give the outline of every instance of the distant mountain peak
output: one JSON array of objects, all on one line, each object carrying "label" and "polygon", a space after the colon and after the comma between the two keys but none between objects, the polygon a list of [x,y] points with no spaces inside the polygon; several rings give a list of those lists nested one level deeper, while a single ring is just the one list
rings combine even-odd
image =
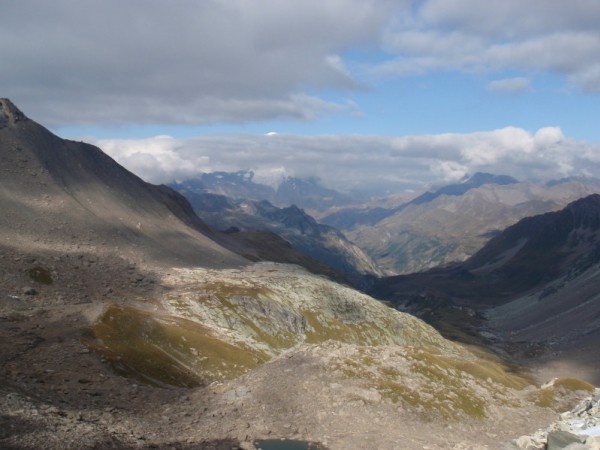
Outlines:
[{"label": "distant mountain peak", "polygon": [[24,113],[17,108],[8,98],[0,98],[0,129],[13,125],[17,122],[21,121],[28,120]]},{"label": "distant mountain peak", "polygon": [[427,192],[417,197],[407,204],[414,204],[418,205],[430,202],[442,195],[457,196],[463,195],[470,190],[478,188],[482,186],[491,184],[498,185],[507,185],[519,183],[517,179],[506,175],[497,175],[481,172],[477,172],[471,176],[463,179],[458,183],[444,186],[432,192]]}]

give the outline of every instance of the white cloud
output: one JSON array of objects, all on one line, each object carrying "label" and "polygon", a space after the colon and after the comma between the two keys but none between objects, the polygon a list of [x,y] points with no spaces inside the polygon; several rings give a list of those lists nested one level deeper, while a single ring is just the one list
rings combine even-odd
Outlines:
[{"label": "white cloud", "polygon": [[322,115],[346,110],[347,105],[321,99],[314,93],[321,89],[351,90],[358,87],[340,55],[355,45],[376,45],[382,28],[399,3],[388,0],[266,0],[143,1],[95,0],[83,3],[75,0],[21,0],[17,2],[4,2],[0,16],[0,84],[7,95],[32,117],[49,126],[106,123],[177,123],[192,124],[270,120],[312,120]]},{"label": "white cloud", "polygon": [[570,139],[557,127],[542,128],[533,133],[514,126],[496,130],[472,133],[404,136],[336,135],[302,136],[292,134],[207,136],[184,140],[179,140],[163,136],[142,140],[100,140],[94,142],[126,167],[151,182],[162,183],[184,178],[201,172],[220,171],[255,170],[257,181],[273,184],[285,176],[318,176],[325,185],[344,191],[359,189],[371,192],[381,192],[420,187],[433,182],[449,182],[458,180],[467,174],[481,171],[511,175],[521,179],[549,179],[588,173],[600,173],[600,145]]},{"label": "white cloud", "polygon": [[457,162],[451,161],[433,161],[431,164],[431,171],[434,176],[436,181],[442,180],[446,181],[462,179],[466,175],[469,173],[468,167],[464,165]]},{"label": "white cloud", "polygon": [[211,171],[209,157],[201,155],[194,157],[182,154],[183,142],[168,136],[157,136],[153,138],[137,140],[117,139],[105,139],[101,140],[87,139],[91,143],[100,147],[108,154],[128,169],[146,180],[156,184],[167,183],[177,179],[192,177],[199,172]]},{"label": "white cloud", "polygon": [[[523,72],[528,76],[549,71],[568,77],[576,86],[591,92],[600,92],[600,11],[597,0],[502,0],[421,0],[275,0],[133,1],[21,0],[3,2],[0,17],[0,84],[6,94],[34,119],[53,127],[83,124],[162,123],[184,124],[233,123],[268,120],[312,121],[328,114],[358,114],[361,106],[340,100],[349,90],[362,89],[366,63],[368,74],[392,77],[441,71]],[[516,90],[528,87],[520,79],[492,81],[489,89]],[[371,65],[351,56],[356,49],[375,56]],[[338,99],[330,95],[325,99],[321,92],[339,92]]]},{"label": "white cloud", "polygon": [[565,142],[565,137],[562,131],[559,127],[545,127],[537,131],[533,137],[534,145],[537,147],[545,147],[556,146],[560,145],[564,140]]},{"label": "white cloud", "polygon": [[[394,57],[373,67],[371,72],[376,75],[389,76],[423,73],[442,70],[487,71],[519,70],[524,71],[548,71],[567,76],[582,89],[593,92],[600,92],[600,70],[597,62],[600,57],[600,28],[596,25],[600,19],[600,9],[596,0],[577,0],[566,2],[559,0],[543,0],[490,2],[485,0],[428,0],[417,4],[413,10],[404,10],[404,17],[386,30],[383,42],[384,48]],[[504,84],[495,82],[489,88],[506,89],[512,86],[508,81]]]}]

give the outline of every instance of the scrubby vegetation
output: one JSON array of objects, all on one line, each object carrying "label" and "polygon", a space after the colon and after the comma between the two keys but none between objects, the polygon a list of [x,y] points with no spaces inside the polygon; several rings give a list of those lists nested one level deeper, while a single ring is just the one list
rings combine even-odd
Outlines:
[{"label": "scrubby vegetation", "polygon": [[554,408],[567,392],[592,389],[591,385],[575,380],[558,380],[548,389],[537,389],[528,375],[480,348],[457,345],[444,339],[432,328],[414,317],[401,313],[356,292],[302,272],[283,278],[274,268],[238,277],[235,272],[225,276],[221,273],[214,277],[208,271],[196,273],[186,290],[179,290],[159,304],[167,309],[162,312],[112,305],[89,330],[88,347],[98,350],[117,373],[157,385],[196,386],[234,378],[282,353],[293,350],[299,345],[330,346],[334,350],[331,365],[336,374],[374,395],[360,401],[383,401],[415,413],[424,421],[481,420],[493,416],[495,407],[516,408],[526,404]]},{"label": "scrubby vegetation", "polygon": [[559,399],[566,394],[579,391],[589,392],[590,393],[594,391],[594,386],[582,380],[571,378],[559,378],[554,380],[544,387],[530,396],[530,399],[535,402],[539,407],[552,408],[560,411],[562,407],[560,404]]},{"label": "scrubby vegetation", "polygon": [[86,344],[91,348],[100,352],[116,372],[153,384],[165,384],[189,387],[207,384],[213,381],[233,378],[266,360],[268,356],[243,344],[235,345],[228,343],[206,326],[178,317],[158,314],[131,307],[111,305],[101,317],[89,330]]},{"label": "scrubby vegetation", "polygon": [[465,418],[483,419],[487,417],[490,404],[510,406],[518,406],[519,400],[514,395],[514,390],[522,390],[528,387],[533,388],[533,381],[526,376],[516,372],[492,356],[478,356],[466,352],[461,355],[446,355],[411,346],[388,351],[383,358],[367,347],[361,347],[357,357],[344,359],[337,364],[336,369],[346,378],[353,379],[365,388],[376,390],[383,398],[416,412],[425,420],[434,420],[439,417],[448,420],[458,420]]}]

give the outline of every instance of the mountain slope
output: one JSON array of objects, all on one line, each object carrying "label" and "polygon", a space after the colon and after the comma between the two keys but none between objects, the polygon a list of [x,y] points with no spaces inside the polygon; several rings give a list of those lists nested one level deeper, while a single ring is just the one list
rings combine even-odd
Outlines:
[{"label": "mountain slope", "polygon": [[412,203],[373,226],[360,227],[345,232],[348,237],[378,262],[380,266],[390,274],[417,272],[448,263],[465,260],[481,248],[492,237],[522,218],[562,208],[572,201],[600,190],[596,183],[569,181],[549,186],[526,183],[494,184],[485,184],[460,195],[441,195],[425,203]]},{"label": "mountain slope", "polygon": [[[546,349],[548,358],[562,354],[566,358],[575,359],[575,354],[579,362],[592,370],[597,360],[597,349],[600,344],[600,228],[600,195],[594,194],[571,203],[562,210],[523,219],[490,241],[478,252],[463,263],[422,273],[388,278],[379,281],[373,292],[378,297],[390,300],[398,307],[421,315],[442,328],[455,321],[450,328],[456,329],[458,322],[471,325],[470,336],[474,338],[482,325],[487,329],[486,336],[501,336],[511,342],[526,341],[526,348]],[[485,316],[463,313],[469,310],[477,311]],[[600,381],[597,372],[591,378],[595,383]]]},{"label": "mountain slope", "polygon": [[266,201],[236,200],[213,194],[203,194],[182,190],[181,193],[187,197],[197,214],[215,229],[225,230],[230,229],[245,231],[266,231],[277,234],[289,242],[300,253],[335,269],[356,285],[360,285],[364,276],[379,276],[381,272],[373,261],[356,246],[345,238],[343,234],[331,227],[317,223],[313,218],[297,207],[278,208]]},{"label": "mountain slope", "polygon": [[321,222],[335,227],[342,230],[351,230],[356,227],[363,225],[372,226],[383,220],[400,212],[411,205],[419,205],[429,203],[441,196],[460,196],[473,189],[486,185],[507,185],[517,183],[517,180],[511,177],[503,175],[496,175],[478,172],[459,183],[444,186],[433,191],[428,191],[396,206],[391,208],[387,208],[379,206],[371,207],[365,206],[358,208],[353,206],[335,211],[330,214],[322,215]]},{"label": "mountain slope", "polygon": [[208,265],[219,267],[243,264],[244,260],[215,242],[215,235],[193,212],[183,197],[167,188],[148,184],[120,166],[97,148],[87,144],[60,139],[38,124],[30,120],[7,99],[0,99],[0,203],[3,213],[0,219],[0,244],[10,247],[19,245],[58,250],[70,241],[89,250],[115,252],[127,255],[134,259],[147,259]]},{"label": "mountain slope", "polygon": [[500,235],[491,240],[488,244],[465,263],[464,268],[477,276],[488,277],[491,283],[502,286],[502,292],[523,292],[559,278],[574,270],[582,271],[598,261],[598,254],[600,250],[600,195],[594,194],[569,204],[562,210],[527,218],[508,228]]},{"label": "mountain slope", "polygon": [[600,209],[600,195],[594,194],[569,204],[562,210],[526,218],[509,227],[499,235],[491,239],[481,250],[464,262],[420,273],[390,277],[381,281],[381,286],[395,283],[414,286],[420,285],[434,287],[453,296],[463,304],[472,306],[498,304],[510,300],[512,296],[532,290],[541,289],[545,284],[565,275],[578,266],[580,271],[595,263],[597,248],[600,244],[600,236],[598,232]]},{"label": "mountain slope", "polygon": [[497,175],[486,173],[477,172],[472,176],[464,180],[461,183],[444,186],[432,192],[427,192],[410,201],[409,204],[418,205],[430,202],[443,195],[450,196],[461,196],[473,189],[486,185],[496,185],[501,186],[515,184],[519,182],[510,176],[502,175]]}]

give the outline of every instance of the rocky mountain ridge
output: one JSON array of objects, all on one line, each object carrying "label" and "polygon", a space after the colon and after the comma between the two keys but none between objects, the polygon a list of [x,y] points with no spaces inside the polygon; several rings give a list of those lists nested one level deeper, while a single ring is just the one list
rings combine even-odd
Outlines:
[{"label": "rocky mountain ridge", "polygon": [[24,115],[6,98],[0,103],[1,115],[7,118],[0,130],[0,173],[1,177],[0,202],[3,212],[0,222],[0,242],[7,247],[23,245],[44,250],[68,246],[86,247],[90,252],[127,254],[138,261],[163,259],[166,263],[195,261],[222,267],[243,264],[247,261],[218,244],[216,234],[195,215],[184,198],[166,187],[150,185],[126,170],[96,147],[78,142],[62,140]]},{"label": "rocky mountain ridge", "polygon": [[362,250],[346,239],[343,234],[331,227],[317,223],[312,217],[294,205],[286,208],[278,208],[266,201],[236,200],[213,194],[199,194],[181,189],[180,193],[187,197],[195,211],[203,220],[217,230],[226,230],[235,235],[240,231],[265,231],[277,234],[287,241],[302,254],[329,266],[337,271],[356,286],[365,285],[365,277],[375,277],[383,274],[376,265]]}]

